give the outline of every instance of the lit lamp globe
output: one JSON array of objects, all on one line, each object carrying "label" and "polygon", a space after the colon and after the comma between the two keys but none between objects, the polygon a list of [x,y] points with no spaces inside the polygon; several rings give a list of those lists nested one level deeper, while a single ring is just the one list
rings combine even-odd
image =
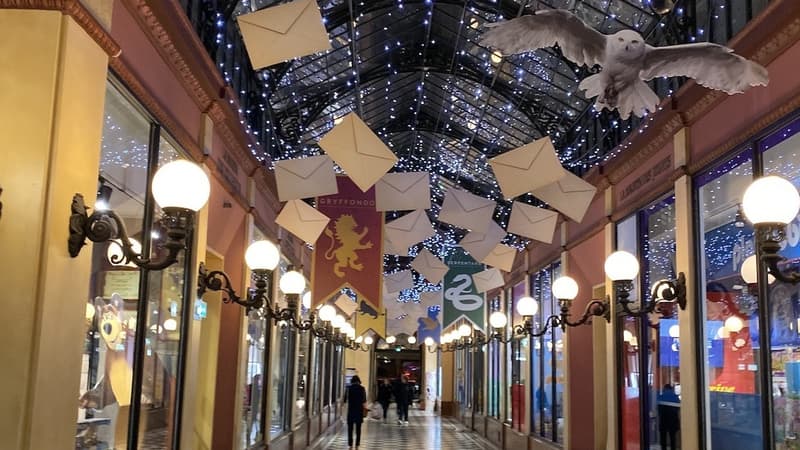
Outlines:
[{"label": "lit lamp globe", "polygon": [[742,207],[745,215],[754,225],[763,224],[787,224],[793,221],[800,210],[800,194],[791,182],[778,176],[765,176],[756,180],[748,187],[743,196]]},{"label": "lit lamp globe", "polygon": [[330,305],[326,304],[319,309],[318,315],[319,319],[324,322],[331,322],[336,316],[336,311],[334,307]]},{"label": "lit lamp globe", "polygon": [[732,316],[727,318],[724,323],[724,327],[730,332],[736,333],[740,331],[744,328],[744,321],[738,316]]},{"label": "lit lamp globe", "polygon": [[366,344],[368,346],[372,345],[374,342],[374,338],[373,340],[372,336],[366,336],[363,341],[365,345]]},{"label": "lit lamp globe", "polygon": [[579,289],[577,282],[569,276],[562,276],[554,281],[552,285],[552,293],[557,300],[574,300],[577,296]]},{"label": "lit lamp globe", "polygon": [[355,330],[352,326],[348,328],[347,333],[347,337],[352,340],[353,339],[356,337]]},{"label": "lit lamp globe", "polygon": [[429,336],[424,339],[424,343],[427,347],[431,347],[434,346],[435,342],[433,338]]},{"label": "lit lamp globe", "polygon": [[338,329],[342,328],[345,324],[346,320],[341,314],[337,314],[331,321],[331,324],[334,329]]},{"label": "lit lamp globe", "polygon": [[639,263],[635,256],[628,252],[624,251],[617,251],[608,256],[605,262],[604,267],[607,277],[613,281],[631,281],[639,274]]},{"label": "lit lamp globe", "polygon": [[305,279],[301,273],[295,270],[290,270],[281,276],[279,283],[280,290],[286,294],[294,294],[298,295],[305,290]]},{"label": "lit lamp globe", "polygon": [[[757,284],[758,272],[758,260],[756,255],[752,255],[744,260],[740,269],[740,274],[745,283],[750,284]],[[773,283],[775,279],[773,275],[768,274],[768,283]]]},{"label": "lit lamp globe", "polygon": [[537,314],[539,306],[537,301],[531,297],[527,296],[524,296],[517,301],[516,309],[519,315],[525,317],[531,317]]},{"label": "lit lamp globe", "polygon": [[302,304],[303,308],[307,310],[311,308],[311,293],[312,292],[308,291],[302,295]]},{"label": "lit lamp globe", "polygon": [[407,339],[408,344],[414,345],[417,341],[417,340],[415,336],[409,336]]},{"label": "lit lamp globe", "polygon": [[465,323],[458,327],[458,333],[460,337],[469,337],[472,333],[472,327],[468,324]]},{"label": "lit lamp globe", "polygon": [[355,340],[356,343],[358,344],[362,343],[364,339],[363,336],[358,336]]},{"label": "lit lamp globe", "polygon": [[245,254],[245,261],[248,267],[252,270],[274,270],[278,263],[280,257],[278,249],[273,243],[267,240],[261,240],[251,243],[248,247]]},{"label": "lit lamp globe", "polygon": [[680,334],[680,330],[679,325],[676,324],[671,326],[668,331],[669,336],[673,338],[679,338]]},{"label": "lit lamp globe", "polygon": [[166,164],[157,170],[153,178],[152,185],[152,192],[155,200],[161,208],[179,208],[198,211],[207,203],[210,193],[210,184],[208,176],[200,166],[187,160],[177,160]]},{"label": "lit lamp globe", "polygon": [[489,318],[489,322],[492,328],[500,330],[504,328],[507,324],[507,317],[503,312],[497,311],[491,314]]},{"label": "lit lamp globe", "polygon": [[396,341],[396,337],[392,335],[393,336],[389,336],[385,339],[387,343],[388,344],[394,344]]}]

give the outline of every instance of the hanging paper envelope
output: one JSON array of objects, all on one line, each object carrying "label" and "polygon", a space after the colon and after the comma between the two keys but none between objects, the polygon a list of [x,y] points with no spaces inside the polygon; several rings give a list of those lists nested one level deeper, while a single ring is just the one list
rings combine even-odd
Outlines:
[{"label": "hanging paper envelope", "polygon": [[422,275],[431,283],[436,284],[440,282],[448,271],[450,268],[429,251],[423,248],[412,262],[411,267]]},{"label": "hanging paper envelope", "polygon": [[495,247],[486,258],[485,258],[480,261],[495,268],[496,267],[507,272],[512,272],[514,261],[517,252],[515,248],[501,244]]},{"label": "hanging paper envelope", "polygon": [[391,254],[403,256],[409,256],[408,252],[408,248],[403,249],[396,246],[391,242],[386,234],[384,234],[383,247],[383,254]]},{"label": "hanging paper envelope", "polygon": [[563,170],[564,176],[557,181],[553,183],[533,191],[532,194],[536,197],[545,202],[576,222],[580,223],[589,207],[597,191],[596,187],[570,172]]},{"label": "hanging paper envelope", "polygon": [[279,201],[283,202],[290,200],[308,198],[338,193],[336,178],[333,162],[326,154],[307,158],[279,161],[275,162],[275,175]]},{"label": "hanging paper envelope", "polygon": [[486,292],[492,289],[500,287],[504,285],[504,279],[499,269],[495,268],[491,268],[483,271],[472,274],[472,277],[478,293]]},{"label": "hanging paper envelope", "polygon": [[384,285],[386,293],[394,293],[403,290],[413,288],[413,273],[409,270],[404,270],[391,274],[384,275]]},{"label": "hanging paper envelope", "polygon": [[429,209],[431,207],[430,192],[430,177],[428,172],[409,172],[405,173],[386,173],[376,184],[376,210],[380,211]]},{"label": "hanging paper envelope", "polygon": [[546,243],[552,243],[553,237],[556,229],[558,217],[558,212],[536,207],[519,202],[514,202],[508,225],[508,231],[512,233]]},{"label": "hanging paper envelope", "polygon": [[310,244],[314,244],[330,220],[329,218],[301,200],[288,201],[274,222],[305,242]]},{"label": "hanging paper envelope", "polygon": [[462,190],[452,189],[447,191],[438,218],[440,221],[473,231],[477,231],[483,233],[489,228],[496,205],[494,201],[474,195]]},{"label": "hanging paper envelope", "polygon": [[344,117],[342,121],[332,129],[319,141],[319,145],[346,173],[349,177],[364,193],[390,170],[398,160],[395,155],[367,125],[353,112]]},{"label": "hanging paper envelope", "polygon": [[316,0],[296,0],[289,3],[238,16],[237,20],[252,66],[256,70],[288,60],[332,49]]},{"label": "hanging paper envelope", "polygon": [[562,177],[564,171],[557,156],[550,138],[546,136],[531,143],[492,158],[489,161],[504,197],[508,199],[515,197],[551,183]]},{"label": "hanging paper envelope", "polygon": [[435,235],[435,232],[425,210],[418,210],[384,225],[384,231],[391,243],[393,247],[406,250],[410,247]]},{"label": "hanging paper envelope", "polygon": [[358,309],[358,305],[355,301],[345,294],[340,294],[334,303],[336,307],[337,307],[343,312],[344,316],[348,318]]},{"label": "hanging paper envelope", "polygon": [[495,222],[491,221],[488,228],[485,233],[481,233],[473,231],[465,235],[459,244],[465,250],[477,261],[484,259],[506,236],[506,231]]}]

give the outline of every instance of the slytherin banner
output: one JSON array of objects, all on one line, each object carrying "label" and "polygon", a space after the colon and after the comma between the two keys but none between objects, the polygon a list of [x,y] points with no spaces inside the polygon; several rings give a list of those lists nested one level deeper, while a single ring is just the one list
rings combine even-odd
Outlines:
[{"label": "slytherin banner", "polygon": [[359,303],[365,301],[378,311],[382,310],[383,255],[382,251],[383,235],[383,213],[376,211],[374,187],[363,193],[348,177],[337,177],[338,193],[317,198],[317,209],[332,219],[316,242],[314,249],[312,268],[312,293],[313,305],[317,305],[338,294],[340,289],[346,286],[351,288],[357,294]]},{"label": "slytherin banner", "polygon": [[447,328],[462,317],[473,323],[474,327],[483,330],[485,319],[485,295],[478,293],[471,275],[484,270],[484,265],[476,261],[460,247],[456,247],[453,253],[444,262],[450,267],[443,281],[443,294],[444,298],[443,307],[443,328]]}]

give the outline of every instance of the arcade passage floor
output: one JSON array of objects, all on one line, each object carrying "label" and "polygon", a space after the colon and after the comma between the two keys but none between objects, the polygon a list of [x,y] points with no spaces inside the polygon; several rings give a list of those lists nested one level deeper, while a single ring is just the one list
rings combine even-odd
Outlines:
[{"label": "arcade passage floor", "polygon": [[[385,424],[381,422],[370,420],[365,421],[363,425],[360,450],[386,449],[395,450],[411,449],[416,450],[426,449],[457,450],[489,450],[494,448],[489,442],[468,431],[461,431],[464,427],[449,419],[445,419],[431,414],[412,410],[409,414],[409,425],[400,427],[397,423],[396,415],[392,404],[389,416],[389,422]],[[323,440],[311,448],[315,450],[329,450],[348,449],[346,431],[346,424],[339,427],[339,432],[334,436]]]}]

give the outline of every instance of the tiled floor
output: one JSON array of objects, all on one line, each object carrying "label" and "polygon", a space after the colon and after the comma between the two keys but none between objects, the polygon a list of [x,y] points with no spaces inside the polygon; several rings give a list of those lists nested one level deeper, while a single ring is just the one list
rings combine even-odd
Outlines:
[{"label": "tiled floor", "polygon": [[[427,413],[419,411],[410,411],[409,426],[401,426],[397,424],[396,416],[392,408],[389,415],[389,422],[385,424],[378,421],[369,420],[365,421],[362,427],[362,436],[360,450],[386,449],[393,450],[411,449],[416,450],[424,449],[459,450],[489,450],[494,448],[489,442],[466,430],[457,422]],[[340,431],[336,436],[323,440],[311,448],[315,450],[329,450],[348,449],[346,431],[346,425],[340,427]]]}]

